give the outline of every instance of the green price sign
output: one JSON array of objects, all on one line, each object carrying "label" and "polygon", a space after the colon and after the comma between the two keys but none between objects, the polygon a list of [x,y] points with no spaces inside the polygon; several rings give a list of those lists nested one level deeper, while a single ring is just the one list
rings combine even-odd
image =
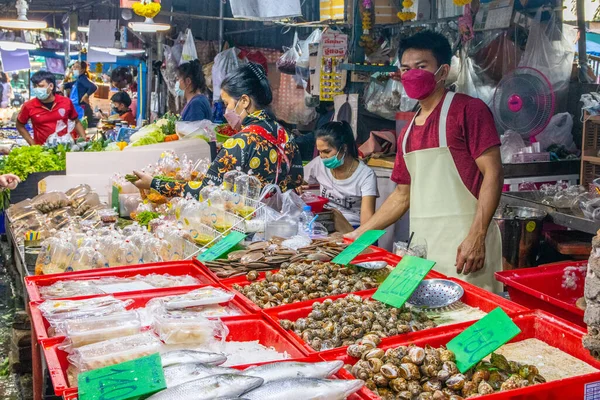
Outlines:
[{"label": "green price sign", "polygon": [[496,308],[483,318],[468,328],[449,342],[446,347],[455,353],[457,366],[461,373],[465,372],[487,356],[518,335],[521,331],[518,327],[501,308]]},{"label": "green price sign", "polygon": [[407,255],[401,261],[380,286],[372,297],[374,299],[397,308],[402,307],[419,285],[420,283],[434,266],[435,262]]},{"label": "green price sign", "polygon": [[78,378],[78,394],[80,400],[134,400],[143,399],[166,388],[166,384],[159,353],[149,356],[80,374]]},{"label": "green price sign", "polygon": [[118,187],[114,186],[112,187],[111,200],[111,208],[113,208],[117,210],[118,212],[119,208],[119,196],[120,192]]},{"label": "green price sign", "polygon": [[224,238],[209,249],[203,253],[199,255],[197,259],[202,262],[203,261],[211,261],[215,260],[240,242],[246,238],[246,235],[239,232],[232,232]]},{"label": "green price sign", "polygon": [[345,249],[336,257],[331,262],[344,265],[347,265],[363,251],[368,247],[374,243],[382,236],[386,233],[384,230],[371,230],[373,231],[368,231],[363,234]]}]

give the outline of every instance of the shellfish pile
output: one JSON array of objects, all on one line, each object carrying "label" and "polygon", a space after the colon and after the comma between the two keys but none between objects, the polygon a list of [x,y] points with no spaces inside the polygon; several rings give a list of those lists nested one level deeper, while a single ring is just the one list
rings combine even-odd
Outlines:
[{"label": "shellfish pile", "polygon": [[460,373],[455,363],[455,356],[453,352],[444,348],[409,346],[401,346],[385,350],[377,348],[380,339],[375,335],[367,335],[355,344],[348,347],[347,354],[360,359],[355,365],[346,365],[345,369],[357,378],[365,381],[365,385],[385,400],[459,400],[528,386],[545,381],[535,366],[521,364],[507,360],[504,356],[492,353],[490,361],[483,361],[464,374]]},{"label": "shellfish pile", "polygon": [[[281,269],[276,273],[267,272],[264,280],[258,281],[245,286],[236,285],[232,287],[242,293],[261,308],[267,308],[330,296],[376,288],[387,276],[391,270],[387,268],[377,271],[363,270],[353,266],[348,266],[318,261],[306,261],[293,263],[285,263],[281,265]],[[254,270],[247,274],[248,281],[255,281],[259,276]]]},{"label": "shellfish pile", "polygon": [[337,300],[327,299],[321,303],[317,302],[313,303],[311,313],[305,318],[301,318],[293,322],[289,320],[281,320],[280,325],[287,330],[292,330],[311,346],[315,351],[322,351],[353,344],[367,333],[371,333],[375,336],[382,338],[434,327],[435,323],[422,312],[412,311],[405,307],[399,308],[390,307],[380,302],[366,299],[352,294]]}]

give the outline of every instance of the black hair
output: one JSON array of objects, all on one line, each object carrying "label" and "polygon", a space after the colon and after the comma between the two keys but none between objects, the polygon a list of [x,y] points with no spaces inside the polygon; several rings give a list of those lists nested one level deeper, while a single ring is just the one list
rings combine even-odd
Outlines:
[{"label": "black hair", "polygon": [[236,70],[226,76],[221,85],[221,89],[234,99],[239,100],[244,94],[251,98],[257,109],[264,109],[272,103],[273,99],[273,95],[264,69],[261,65],[253,63],[249,63],[240,67]]},{"label": "black hair", "polygon": [[132,102],[132,101],[129,95],[125,92],[121,91],[116,93],[111,97],[111,101],[117,103],[121,103],[125,105],[126,107],[130,107]]},{"label": "black hair", "polygon": [[358,160],[358,149],[351,126],[348,122],[344,121],[340,122],[331,122],[324,124],[321,128],[316,131],[316,139],[321,139],[327,141],[329,145],[338,150],[341,150],[345,144],[348,152],[347,153],[354,158]]},{"label": "black hair", "polygon": [[206,92],[206,82],[204,74],[202,68],[202,66],[198,60],[193,60],[180,65],[177,70],[178,77],[185,79],[190,78],[193,91],[197,91]]},{"label": "black hair", "polygon": [[89,66],[87,62],[85,61],[77,61],[76,64],[78,63],[80,66],[81,71],[81,75],[83,75],[87,77],[89,79],[91,79],[91,74],[89,71]]},{"label": "black hair", "polygon": [[115,69],[114,69],[111,74],[111,82],[114,82],[118,84],[126,83],[128,85],[132,83],[133,81],[133,76],[131,73],[130,69],[127,67],[119,67]]},{"label": "black hair", "polygon": [[6,73],[4,72],[0,72],[0,82],[3,83],[8,83],[8,78]]},{"label": "black hair", "polygon": [[42,81],[46,81],[49,84],[53,84],[53,89],[51,93],[56,94],[57,89],[55,76],[51,72],[43,70],[41,70],[32,75],[31,80],[34,86],[38,86]]},{"label": "black hair", "polygon": [[452,58],[452,48],[447,38],[443,35],[429,30],[425,30],[405,39],[401,40],[398,52],[398,58],[401,60],[403,53],[409,49],[424,50],[428,50],[432,52],[438,63],[438,67],[445,64],[450,65]]}]

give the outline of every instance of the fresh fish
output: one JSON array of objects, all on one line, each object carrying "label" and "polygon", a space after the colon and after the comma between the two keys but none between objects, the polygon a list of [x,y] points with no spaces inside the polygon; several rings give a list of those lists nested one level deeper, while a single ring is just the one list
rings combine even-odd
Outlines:
[{"label": "fresh fish", "polygon": [[266,384],[250,392],[244,394],[244,397],[250,400],[343,400],[360,389],[365,383],[361,380],[329,380],[306,378],[300,378],[298,379],[277,381]]},{"label": "fresh fish", "polygon": [[241,371],[230,368],[215,366],[210,364],[194,363],[188,364],[178,364],[163,368],[163,370],[166,382],[168,388],[174,387],[191,381],[215,375],[230,374],[241,374]]},{"label": "fresh fish", "polygon": [[288,362],[276,362],[248,368],[243,371],[244,375],[260,377],[264,379],[265,384],[271,382],[284,379],[305,378],[327,378],[339,371],[344,365],[343,361],[320,362],[314,363],[295,362],[292,361]]},{"label": "fresh fish", "polygon": [[177,364],[198,363],[217,365],[223,364],[228,358],[223,354],[190,350],[176,350],[165,353],[161,355],[162,362],[162,366],[165,367]]},{"label": "fresh fish", "polygon": [[212,400],[224,397],[234,397],[259,387],[263,382],[262,378],[239,375],[225,374],[223,375],[216,375],[192,381],[160,392],[147,399],[150,400]]}]

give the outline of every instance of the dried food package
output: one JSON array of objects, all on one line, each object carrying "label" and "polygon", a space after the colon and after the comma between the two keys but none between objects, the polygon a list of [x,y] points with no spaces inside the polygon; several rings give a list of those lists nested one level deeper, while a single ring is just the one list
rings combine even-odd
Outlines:
[{"label": "dried food package", "polygon": [[159,352],[161,346],[161,342],[152,332],[144,332],[139,334],[104,341],[76,348],[72,354],[68,356],[68,360],[78,369],[82,372],[101,368],[121,363],[149,355]]},{"label": "dried food package", "polygon": [[90,186],[86,184],[82,184],[65,192],[65,194],[70,200],[74,200],[83,197],[92,192],[92,190]]},{"label": "dried food package", "polygon": [[56,324],[62,321],[77,318],[83,318],[95,316],[107,315],[125,311],[127,307],[133,303],[132,300],[123,301],[117,299],[112,296],[105,296],[95,298],[79,300],[47,300],[40,305],[39,308],[45,318],[52,324]]},{"label": "dried food package", "polygon": [[65,193],[61,192],[49,192],[37,196],[33,199],[31,203],[32,207],[36,209],[40,212],[44,214],[50,213],[51,211],[65,207],[70,206],[71,202]]},{"label": "dried food package", "polygon": [[129,311],[105,316],[68,320],[57,326],[57,330],[64,332],[67,337],[67,344],[64,350],[70,353],[75,348],[87,345],[112,339],[116,339],[141,333],[142,325],[139,314],[135,311]]},{"label": "dried food package", "polygon": [[228,334],[228,328],[218,319],[212,319],[193,313],[170,312],[161,307],[154,312],[153,323],[153,328],[163,342],[167,344],[182,344],[186,343],[201,344],[211,343],[218,339],[224,340]]}]

